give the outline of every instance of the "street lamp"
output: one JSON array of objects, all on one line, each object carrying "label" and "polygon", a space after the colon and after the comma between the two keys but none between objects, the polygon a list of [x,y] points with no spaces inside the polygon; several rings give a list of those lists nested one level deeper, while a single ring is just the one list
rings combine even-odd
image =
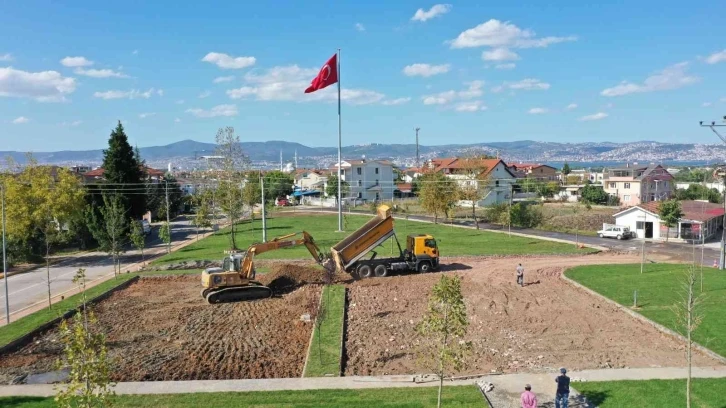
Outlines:
[{"label": "street lamp", "polygon": [[[724,212],[722,224],[722,234],[719,261],[719,270],[724,270],[726,261],[726,194],[724,197]],[[704,124],[704,121],[700,121],[699,124],[702,127],[707,127],[711,129],[713,133],[717,135],[721,141],[723,141],[726,145],[726,136],[719,133],[716,129],[718,127],[726,127],[726,124],[718,124],[714,121]],[[726,186],[726,168],[722,167],[717,167],[714,171],[714,176],[719,177]],[[726,115],[723,118],[726,123]],[[726,188],[723,192],[726,193]]]}]

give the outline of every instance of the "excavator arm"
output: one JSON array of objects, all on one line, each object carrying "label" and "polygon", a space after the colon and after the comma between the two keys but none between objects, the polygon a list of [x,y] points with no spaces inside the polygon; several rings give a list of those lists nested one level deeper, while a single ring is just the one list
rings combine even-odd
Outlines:
[{"label": "excavator arm", "polygon": [[[305,245],[312,256],[318,264],[323,264],[326,260],[325,254],[323,254],[311,235],[305,231],[294,233],[278,237],[264,243],[253,244],[248,249],[241,263],[239,272],[243,279],[254,279],[254,257],[269,251],[302,245]],[[293,238],[300,235],[300,238]]]}]

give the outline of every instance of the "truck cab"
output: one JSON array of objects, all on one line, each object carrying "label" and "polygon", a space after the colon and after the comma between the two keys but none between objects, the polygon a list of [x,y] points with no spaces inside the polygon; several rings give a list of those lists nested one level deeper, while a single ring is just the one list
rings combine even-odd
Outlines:
[{"label": "truck cab", "polygon": [[419,263],[428,261],[434,270],[438,265],[439,257],[439,253],[436,240],[432,235],[426,234],[421,234],[417,235],[407,235],[406,256],[408,261]]}]

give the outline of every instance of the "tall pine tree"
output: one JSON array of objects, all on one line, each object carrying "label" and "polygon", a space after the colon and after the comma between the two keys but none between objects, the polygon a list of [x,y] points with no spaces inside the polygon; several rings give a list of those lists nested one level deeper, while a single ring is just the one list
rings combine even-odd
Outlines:
[{"label": "tall pine tree", "polygon": [[129,143],[122,124],[119,120],[117,127],[111,133],[109,139],[109,148],[103,151],[104,157],[103,161],[104,177],[109,189],[117,191],[122,198],[124,207],[128,209],[127,215],[136,219],[140,219],[146,211],[145,195],[142,194],[144,185],[145,172],[136,153]]}]

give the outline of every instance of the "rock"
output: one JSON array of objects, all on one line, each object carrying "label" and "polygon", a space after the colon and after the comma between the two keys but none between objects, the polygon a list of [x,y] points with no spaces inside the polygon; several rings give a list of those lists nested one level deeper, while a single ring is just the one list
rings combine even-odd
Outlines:
[{"label": "rock", "polygon": [[307,313],[300,316],[300,320],[304,322],[309,322],[311,321],[311,317],[309,313],[308,315]]}]

